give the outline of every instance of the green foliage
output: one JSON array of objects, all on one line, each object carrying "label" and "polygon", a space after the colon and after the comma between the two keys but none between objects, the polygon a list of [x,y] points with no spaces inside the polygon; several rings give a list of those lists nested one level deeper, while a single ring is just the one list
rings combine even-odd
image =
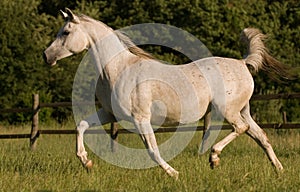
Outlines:
[{"label": "green foliage", "polygon": [[[45,47],[46,40],[50,40],[53,32],[49,29],[48,22],[55,19],[44,14],[40,15],[37,14],[37,6],[39,5],[39,1],[9,1],[3,0],[0,4],[2,8],[0,15],[1,32],[0,69],[1,74],[0,79],[1,94],[0,95],[0,108],[25,107],[31,107],[31,93],[39,91],[46,93],[47,91],[45,75],[48,67],[43,64],[41,56],[42,49]],[[25,114],[16,114],[18,115],[1,116],[11,122],[18,121],[27,120],[28,116]]]},{"label": "green foliage", "polygon": [[[169,24],[184,29],[199,38],[215,56],[242,58],[245,49],[239,44],[239,35],[242,29],[248,27],[257,27],[270,36],[266,43],[273,55],[285,64],[291,67],[296,74],[300,74],[299,62],[300,58],[300,49],[298,45],[300,41],[300,2],[295,0],[282,1],[244,0],[168,0],[156,0],[152,1],[136,0],[127,1],[123,0],[84,0],[80,1],[38,0],[27,1],[23,0],[18,1],[2,0],[0,4],[1,8],[0,17],[1,28],[0,33],[0,88],[0,108],[31,107],[30,98],[32,93],[40,92],[48,102],[61,101],[71,101],[72,85],[75,73],[83,54],[60,61],[57,66],[50,68],[42,61],[42,52],[53,39],[63,22],[58,10],[67,7],[73,9],[77,13],[82,13],[104,22],[113,28],[117,29],[135,24],[151,22]],[[256,87],[255,94],[266,94],[275,93],[300,92],[299,78],[295,81],[288,81],[284,84],[272,81],[264,73],[260,73],[255,76]],[[270,102],[264,105],[253,103],[253,113],[258,111],[265,116],[271,115],[270,109],[277,111],[285,110],[290,121],[300,121],[299,101],[288,101]],[[159,59],[174,63],[185,63],[189,60],[175,51],[161,47],[145,47],[147,50],[157,55]],[[46,112],[54,118],[60,121],[71,115],[70,109],[59,108]],[[29,119],[25,114],[0,114],[1,119],[11,122],[17,122]],[[273,117],[273,121],[278,119],[278,114]],[[267,121],[259,114],[262,120]]]}]

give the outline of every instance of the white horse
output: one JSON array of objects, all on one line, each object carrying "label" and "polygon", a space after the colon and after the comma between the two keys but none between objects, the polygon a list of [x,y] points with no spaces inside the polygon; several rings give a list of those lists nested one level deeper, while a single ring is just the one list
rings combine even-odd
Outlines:
[{"label": "white horse", "polygon": [[[164,64],[154,58],[133,44],[125,35],[113,30],[105,24],[84,15],[79,16],[74,14],[68,9],[62,14],[66,21],[64,25],[60,30],[55,41],[45,50],[44,57],[47,63],[55,65],[56,61],[74,54],[81,52],[86,49],[91,49],[96,58],[100,77],[97,89],[97,96],[102,106],[98,113],[101,124],[114,122],[119,119],[131,121],[139,132],[142,139],[152,159],[160,165],[169,175],[177,178],[179,173],[173,168],[161,157],[153,130],[152,124],[161,125],[161,117],[164,117],[163,125],[175,125],[196,122],[209,112],[209,107],[212,103],[233,127],[233,131],[226,137],[211,148],[210,161],[212,169],[219,164],[219,156],[224,147],[240,135],[245,132],[262,147],[277,170],[283,170],[282,164],[277,158],[265,133],[250,116],[249,101],[254,89],[254,84],[252,76],[246,65],[252,66],[257,71],[261,69],[265,70],[274,69],[279,73],[283,69],[279,62],[269,55],[263,41],[265,37],[258,29],[247,28],[242,31],[241,36],[248,45],[248,56],[240,60],[228,58],[211,57],[195,61],[189,64],[173,66]],[[87,158],[83,140],[83,133],[94,123],[87,120],[82,120],[77,127],[78,132],[77,141],[77,155],[86,168],[91,168],[93,162]],[[216,86],[221,83],[224,95],[221,100],[216,89],[212,88],[212,83]],[[156,105],[155,111],[151,110],[156,100],[164,103],[164,109]],[[153,77],[165,78],[167,83],[146,78]],[[222,78],[220,83],[216,77],[210,76],[218,73]],[[182,89],[182,96],[178,95],[174,89]],[[176,77],[170,81],[166,76],[172,76]],[[186,97],[186,101],[179,100]],[[133,85],[137,86],[129,88]]]}]

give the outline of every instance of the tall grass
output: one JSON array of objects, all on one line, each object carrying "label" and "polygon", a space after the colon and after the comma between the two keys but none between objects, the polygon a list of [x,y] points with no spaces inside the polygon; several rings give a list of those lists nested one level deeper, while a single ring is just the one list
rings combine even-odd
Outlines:
[{"label": "tall grass", "polygon": [[[43,135],[38,139],[37,151],[29,151],[29,139],[7,140],[0,140],[0,191],[131,191],[220,191],[300,191],[300,132],[296,130],[281,131],[267,130],[267,133],[274,148],[285,169],[284,173],[278,174],[275,172],[262,149],[258,147],[256,143],[246,136],[241,136],[226,147],[221,155],[221,166],[213,170],[210,169],[208,161],[208,153],[202,156],[198,156],[197,152],[202,132],[197,133],[186,149],[169,163],[180,172],[179,180],[176,181],[168,176],[162,169],[158,167],[142,170],[134,170],[122,168],[112,165],[104,161],[89,151],[89,157],[93,160],[94,164],[92,171],[88,173],[81,165],[75,154],[75,135]],[[30,126],[25,126],[8,129],[0,128],[0,133],[26,132],[30,130]],[[120,142],[141,142],[136,135],[125,135],[119,135]],[[160,140],[171,135],[163,133],[158,136]],[[222,131],[220,138],[229,132],[227,131]],[[63,129],[68,128],[73,129],[73,126],[66,125]],[[50,125],[54,128],[59,129],[59,125]]]}]

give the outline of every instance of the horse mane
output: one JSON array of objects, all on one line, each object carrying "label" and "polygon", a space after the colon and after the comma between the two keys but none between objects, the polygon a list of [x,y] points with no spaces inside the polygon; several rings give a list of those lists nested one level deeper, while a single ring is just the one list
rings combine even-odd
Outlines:
[{"label": "horse mane", "polygon": [[[155,57],[151,54],[147,52],[135,45],[129,37],[122,32],[117,30],[114,30],[114,33],[125,47],[133,54],[140,57],[144,59],[155,59]],[[80,19],[81,20],[89,22],[91,22],[95,21],[107,27],[107,28],[111,28],[102,22],[94,19],[86,15],[83,14],[78,16]]]},{"label": "horse mane", "polygon": [[129,51],[135,55],[140,57],[144,59],[155,59],[155,57],[149,53],[140,48],[133,43],[129,37],[122,32],[115,30],[114,32],[119,39],[123,44],[124,46],[128,48]]}]

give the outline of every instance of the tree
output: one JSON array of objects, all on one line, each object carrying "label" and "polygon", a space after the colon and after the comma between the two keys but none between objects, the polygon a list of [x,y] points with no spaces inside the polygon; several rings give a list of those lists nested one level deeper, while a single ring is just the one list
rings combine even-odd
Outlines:
[{"label": "tree", "polygon": [[[59,61],[58,65],[51,68],[43,62],[42,53],[49,43],[54,40],[56,34],[63,23],[63,19],[59,14],[59,10],[68,7],[72,9],[77,13],[82,13],[102,21],[115,29],[137,24],[151,22],[169,24],[184,29],[199,38],[215,56],[242,58],[245,50],[239,42],[239,34],[245,27],[256,27],[270,36],[266,43],[272,55],[285,64],[291,67],[296,74],[300,74],[299,62],[300,58],[300,49],[298,45],[300,41],[300,2],[295,0],[284,1],[280,0],[273,1],[253,0],[168,0],[156,0],[152,1],[136,0],[113,0],[109,1],[103,0],[62,1],[56,0],[37,0],[27,1],[23,0],[17,1],[2,0],[0,4],[1,8],[0,17],[1,28],[0,33],[0,64],[0,104],[0,108],[25,107],[31,107],[31,93],[39,92],[42,102],[65,101],[71,101],[73,79],[78,65],[84,53]],[[259,112],[262,121],[276,121],[280,116],[280,110],[286,111],[290,121],[300,121],[299,101],[279,101],[252,104],[253,113]],[[299,92],[300,87],[299,80],[288,81],[284,84],[273,81],[261,72],[254,76],[256,84],[255,94],[263,94],[293,92]],[[187,62],[187,58],[175,51],[164,47],[154,46],[142,46],[159,58],[177,64]],[[62,120],[71,114],[71,109],[45,110],[45,119],[53,118]],[[0,114],[3,120],[7,119],[11,122],[25,121],[29,118],[31,114]]]}]

